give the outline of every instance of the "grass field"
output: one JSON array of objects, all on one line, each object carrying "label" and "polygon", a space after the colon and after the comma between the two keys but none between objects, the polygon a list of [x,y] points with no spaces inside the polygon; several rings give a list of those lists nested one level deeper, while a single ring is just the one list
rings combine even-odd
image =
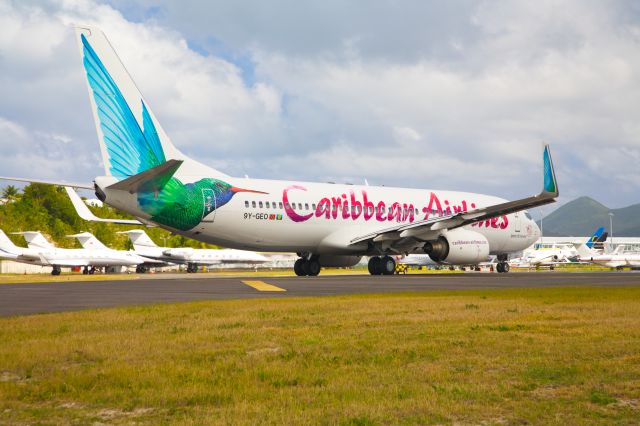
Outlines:
[{"label": "grass field", "polygon": [[640,420],[640,288],[559,288],[541,289],[226,301],[218,301],[98,310],[0,319],[0,423],[67,423],[294,424],[526,424],[637,424]]}]

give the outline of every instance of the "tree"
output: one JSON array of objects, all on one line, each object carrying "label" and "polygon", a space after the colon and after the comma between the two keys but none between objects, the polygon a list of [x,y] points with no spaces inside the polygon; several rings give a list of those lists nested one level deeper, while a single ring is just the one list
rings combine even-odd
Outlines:
[{"label": "tree", "polygon": [[19,192],[17,188],[16,187],[12,185],[7,185],[9,186],[5,187],[2,193],[2,198],[5,198],[9,200],[15,200]]}]

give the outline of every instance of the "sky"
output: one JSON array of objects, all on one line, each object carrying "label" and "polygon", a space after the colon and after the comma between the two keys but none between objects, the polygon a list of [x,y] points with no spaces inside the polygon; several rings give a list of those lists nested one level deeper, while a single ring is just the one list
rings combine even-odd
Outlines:
[{"label": "sky", "polygon": [[636,1],[464,1],[387,0],[306,2],[293,0],[184,1],[74,0],[28,1],[0,1],[0,175],[87,182],[103,172],[80,56],[72,27],[73,23],[98,25],[105,32],[172,141],[181,151],[230,175],[308,181],[364,183],[392,186],[471,191],[513,199],[535,194],[542,188],[542,144],[551,144],[562,203],[586,194],[613,208],[640,202],[640,3]]}]

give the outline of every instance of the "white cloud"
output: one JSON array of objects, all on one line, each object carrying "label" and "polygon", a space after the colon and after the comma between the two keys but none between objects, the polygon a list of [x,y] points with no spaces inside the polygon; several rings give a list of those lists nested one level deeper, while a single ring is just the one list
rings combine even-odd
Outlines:
[{"label": "white cloud", "polygon": [[[124,14],[112,6],[85,0],[22,4],[0,2],[0,133],[0,146],[11,154],[0,159],[3,171],[28,155],[39,171],[69,180],[89,180],[100,170],[95,133],[71,22],[95,23],[103,28],[174,143],[183,151],[229,173],[259,177],[361,182],[363,177],[386,185],[450,188],[514,197],[534,192],[539,186],[541,142],[551,142],[562,192],[568,196],[591,195],[613,205],[629,204],[640,197],[640,182],[634,173],[640,153],[640,14],[631,1],[608,4],[593,1],[531,2],[409,2],[401,8],[385,2],[373,2],[366,11],[343,2],[331,1],[308,8],[282,2],[242,4],[223,2],[191,2],[188,8],[173,2],[160,2],[157,10],[155,2],[114,1]],[[75,159],[78,168],[60,168],[55,154]],[[8,135],[21,141],[20,149],[7,145]],[[625,188],[623,196],[610,188]]]}]

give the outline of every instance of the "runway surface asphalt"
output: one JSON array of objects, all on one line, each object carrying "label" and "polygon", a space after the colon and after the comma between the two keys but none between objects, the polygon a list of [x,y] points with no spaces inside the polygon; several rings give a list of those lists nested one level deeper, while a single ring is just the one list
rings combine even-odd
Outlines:
[{"label": "runway surface asphalt", "polygon": [[449,290],[496,289],[570,286],[640,286],[640,274],[631,272],[565,273],[553,272],[499,274],[495,273],[436,274],[393,276],[345,275],[309,277],[261,277],[257,275],[248,275],[244,277],[217,277],[210,274],[145,276],[130,280],[4,284],[0,284],[0,316],[69,311],[93,308],[203,300],[304,296],[317,296],[396,292]]}]

